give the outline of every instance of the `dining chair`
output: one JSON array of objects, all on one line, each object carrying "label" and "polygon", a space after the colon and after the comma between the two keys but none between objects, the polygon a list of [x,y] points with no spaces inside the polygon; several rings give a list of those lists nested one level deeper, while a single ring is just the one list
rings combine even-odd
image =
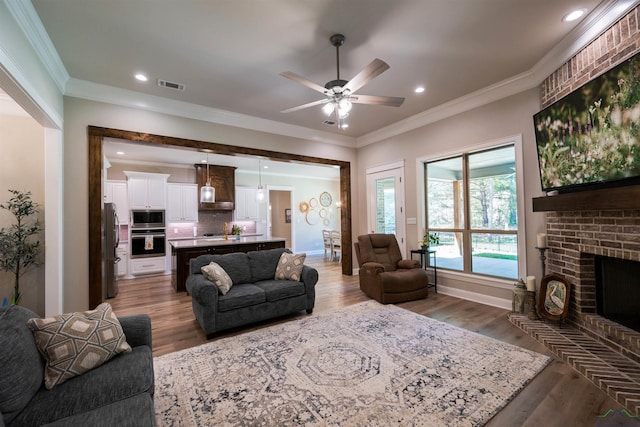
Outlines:
[{"label": "dining chair", "polygon": [[328,229],[323,229],[322,232],[323,241],[324,249],[324,257],[326,258],[329,253],[330,261],[333,257],[333,255],[331,241],[331,231]]},{"label": "dining chair", "polygon": [[334,261],[338,259],[337,254],[339,252],[341,257],[341,235],[340,231],[336,230],[332,230],[330,231],[331,253],[331,260]]}]

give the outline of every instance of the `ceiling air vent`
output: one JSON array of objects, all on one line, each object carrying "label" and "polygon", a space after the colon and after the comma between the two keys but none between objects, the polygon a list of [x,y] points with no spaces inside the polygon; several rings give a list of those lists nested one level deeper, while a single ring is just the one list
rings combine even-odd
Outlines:
[{"label": "ceiling air vent", "polygon": [[183,84],[168,81],[160,79],[157,79],[157,82],[158,86],[184,91],[185,89],[185,85]]},{"label": "ceiling air vent", "polygon": [[331,120],[327,120],[323,121],[323,124],[327,125],[332,126],[336,124],[336,122]]}]

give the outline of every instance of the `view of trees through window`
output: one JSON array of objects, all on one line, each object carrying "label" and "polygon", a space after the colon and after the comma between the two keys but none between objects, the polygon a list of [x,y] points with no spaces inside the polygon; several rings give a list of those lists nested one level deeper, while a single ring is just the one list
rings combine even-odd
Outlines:
[{"label": "view of trees through window", "polygon": [[426,187],[426,208],[428,231],[439,235],[440,243],[433,248],[437,251],[437,259],[438,267],[502,277],[517,278],[517,199],[515,169],[515,150],[513,144],[478,152],[462,154],[458,156],[425,163]]}]

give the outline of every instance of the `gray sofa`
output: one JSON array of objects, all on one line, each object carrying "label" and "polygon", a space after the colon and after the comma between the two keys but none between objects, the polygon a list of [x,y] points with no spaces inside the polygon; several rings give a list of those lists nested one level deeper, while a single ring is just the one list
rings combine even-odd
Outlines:
[{"label": "gray sofa", "polygon": [[125,316],[118,319],[126,336],[127,341],[132,348],[131,352],[118,355],[100,366],[47,390],[44,386],[44,361],[37,349],[32,332],[26,325],[27,320],[38,316],[34,312],[19,306],[0,307],[0,426],[155,426],[155,414],[153,401],[154,375],[151,345],[151,324],[148,315]]},{"label": "gray sofa", "polygon": [[[287,248],[276,249],[219,255],[203,255],[190,260],[190,274],[186,282],[186,288],[192,299],[192,306],[196,318],[208,338],[212,337],[216,332],[305,310],[311,314],[315,301],[315,285],[318,280],[318,271],[304,264],[300,281],[282,280],[274,280],[277,264],[283,252],[292,253]],[[202,274],[201,268],[213,261],[218,263],[232,279],[233,285],[226,295],[220,295],[216,286]]]}]

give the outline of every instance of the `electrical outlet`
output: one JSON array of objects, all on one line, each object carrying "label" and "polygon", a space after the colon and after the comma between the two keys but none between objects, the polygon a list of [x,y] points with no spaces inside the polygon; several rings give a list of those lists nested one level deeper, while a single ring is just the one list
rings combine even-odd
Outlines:
[{"label": "electrical outlet", "polygon": [[174,228],[174,234],[177,234],[178,232],[178,228]]}]

